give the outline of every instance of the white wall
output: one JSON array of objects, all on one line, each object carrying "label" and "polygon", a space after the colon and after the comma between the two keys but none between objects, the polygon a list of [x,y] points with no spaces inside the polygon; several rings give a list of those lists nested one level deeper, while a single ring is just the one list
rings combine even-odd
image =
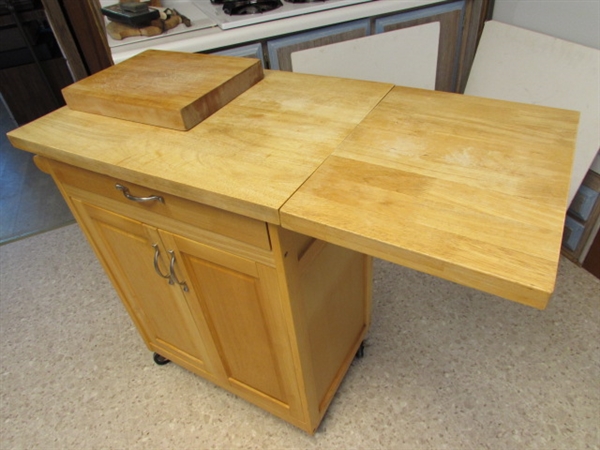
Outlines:
[{"label": "white wall", "polygon": [[493,19],[502,22],[546,34],[566,40],[595,48],[600,49],[600,0],[495,0]]},{"label": "white wall", "polygon": [[[493,19],[502,22],[545,34],[569,41],[595,48],[600,50],[600,0],[495,0],[493,15]],[[593,171],[600,173],[600,154],[591,166]]]}]

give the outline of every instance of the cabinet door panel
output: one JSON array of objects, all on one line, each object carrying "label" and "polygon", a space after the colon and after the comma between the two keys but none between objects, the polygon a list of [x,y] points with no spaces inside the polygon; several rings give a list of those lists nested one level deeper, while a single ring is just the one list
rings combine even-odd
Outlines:
[{"label": "cabinet door panel", "polygon": [[403,13],[375,20],[375,33],[381,33],[438,21],[440,25],[440,32],[438,52],[438,59],[436,77],[436,90],[455,92],[457,88],[457,80],[458,62],[460,54],[464,0],[446,3],[418,10]]},{"label": "cabinet door panel", "polygon": [[190,288],[190,298],[195,298],[214,340],[229,382],[239,388],[252,390],[259,394],[286,404],[285,381],[282,376],[273,334],[268,322],[269,310],[268,299],[262,286],[257,263],[177,236],[173,236],[178,253],[178,259],[183,262],[186,281]]},{"label": "cabinet door panel", "polygon": [[265,61],[264,57],[261,43],[255,43],[242,46],[236,47],[224,50],[219,50],[210,54],[219,55],[256,58],[260,60],[264,69],[265,67]]},{"label": "cabinet door panel", "polygon": [[334,394],[346,368],[348,359],[353,360],[354,350],[366,333],[369,325],[369,309],[366,276],[371,261],[366,256],[341,247],[317,242],[317,248],[314,255],[306,254],[313,260],[308,264],[303,261],[300,275],[303,297],[303,303],[307,320],[307,332],[310,340],[311,356],[317,397],[319,401],[319,411],[323,412]]},{"label": "cabinet door panel", "polygon": [[225,368],[230,380],[253,388],[280,401],[284,398],[271,338],[265,324],[259,292],[259,282],[257,278],[194,257],[190,262],[197,278],[202,281],[197,288],[200,293],[200,297],[218,341]]},{"label": "cabinet door panel", "polygon": [[361,20],[357,21],[333,26],[272,40],[267,42],[270,66],[271,69],[292,71],[291,53],[302,50],[359,38],[369,35],[370,29],[370,24],[369,20]]},{"label": "cabinet door panel", "polygon": [[165,275],[169,273],[167,253],[156,230],[139,222],[90,205],[74,199],[73,204],[86,230],[92,238],[95,249],[113,281],[132,317],[149,347],[167,357],[175,354],[208,373],[210,370],[205,362],[205,351],[197,328],[178,286],[170,285],[168,279],[163,278],[156,273],[154,265],[155,251],[153,244],[157,244],[160,254],[158,260],[159,270]]}]

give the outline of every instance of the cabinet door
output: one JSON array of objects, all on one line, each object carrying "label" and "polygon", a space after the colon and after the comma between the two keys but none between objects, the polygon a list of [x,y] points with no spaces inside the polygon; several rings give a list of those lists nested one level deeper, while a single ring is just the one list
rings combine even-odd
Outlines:
[{"label": "cabinet door", "polygon": [[294,367],[290,354],[290,341],[282,312],[277,274],[274,268],[161,230],[161,237],[166,246],[175,248],[178,263],[175,271],[177,279],[188,286],[188,301],[195,317],[205,322],[211,333],[225,372],[225,379],[228,389],[274,413],[288,419],[292,417],[301,418],[301,409]]},{"label": "cabinet door", "polygon": [[265,67],[265,61],[264,57],[261,43],[256,43],[232,48],[224,50],[220,50],[215,52],[211,52],[211,54],[228,56],[245,57],[256,58],[260,60],[264,69]]},{"label": "cabinet door", "polygon": [[202,336],[197,324],[193,319],[180,287],[169,282],[169,260],[167,250],[162,244],[157,230],[142,223],[94,206],[80,200],[72,199],[75,210],[80,217],[80,223],[91,238],[93,246],[114,284],[131,316],[149,348],[165,357],[195,368],[209,378],[213,378],[218,370],[206,347],[208,336]]},{"label": "cabinet door", "polygon": [[438,52],[438,60],[436,76],[436,90],[455,92],[457,88],[457,74],[460,55],[464,1],[461,0],[394,15],[375,20],[375,33],[381,33],[433,22],[440,22],[440,32]]},{"label": "cabinet door", "polygon": [[369,35],[370,27],[369,20],[362,20],[339,25],[337,25],[294,35],[270,41],[267,44],[270,66],[271,69],[292,71],[291,53],[293,52],[363,37]]}]

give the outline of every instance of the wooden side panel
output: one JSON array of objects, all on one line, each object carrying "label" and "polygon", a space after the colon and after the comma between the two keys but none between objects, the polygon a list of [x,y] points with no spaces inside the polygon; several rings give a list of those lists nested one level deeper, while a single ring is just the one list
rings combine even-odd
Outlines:
[{"label": "wooden side panel", "polygon": [[66,60],[68,66],[74,81],[85,78],[88,74],[72,34],[58,0],[42,0],[42,4],[48,20],[54,35]]},{"label": "wooden side panel", "polygon": [[372,261],[370,257],[277,227],[273,226],[269,229],[273,240],[273,247],[285,273],[281,279],[282,289],[289,301],[283,303],[289,331],[293,334],[292,354],[298,368],[298,382],[309,418],[309,432],[316,430],[367,332],[370,322]]},{"label": "wooden side panel", "polygon": [[[308,265],[301,265],[300,276],[307,323],[316,388],[320,412],[324,412],[346,371],[347,365],[354,358],[357,346],[363,340],[368,324],[368,310],[365,300],[366,281],[365,276],[365,256],[338,246],[328,244],[319,248],[319,252]],[[323,241],[316,241],[314,245],[318,245]]]}]

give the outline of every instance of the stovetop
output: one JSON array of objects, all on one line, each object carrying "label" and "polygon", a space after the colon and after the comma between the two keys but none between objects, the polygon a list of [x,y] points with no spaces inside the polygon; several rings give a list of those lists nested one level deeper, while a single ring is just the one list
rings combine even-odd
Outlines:
[{"label": "stovetop", "polygon": [[368,2],[373,0],[195,0],[196,5],[223,30],[306,14]]}]

